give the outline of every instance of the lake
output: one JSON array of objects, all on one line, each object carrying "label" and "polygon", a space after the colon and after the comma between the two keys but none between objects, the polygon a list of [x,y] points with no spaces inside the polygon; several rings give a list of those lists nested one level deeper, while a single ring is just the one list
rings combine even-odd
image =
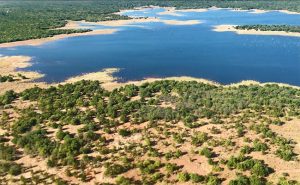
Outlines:
[{"label": "lake", "polygon": [[[107,68],[120,68],[121,70],[114,74],[120,81],[139,80],[150,77],[188,76],[207,79],[226,84],[247,80],[255,80],[261,82],[280,82],[300,86],[300,37],[250,35],[239,35],[233,32],[218,32],[212,31],[214,26],[224,24],[277,24],[300,25],[300,15],[287,14],[276,11],[259,14],[241,11],[233,11],[226,9],[213,9],[203,12],[178,12],[179,15],[162,15],[164,8],[148,8],[143,10],[125,11],[121,14],[132,16],[144,16],[157,17],[163,20],[200,20],[202,24],[188,25],[169,25],[161,22],[145,23],[138,23],[134,25],[117,27],[119,31],[115,34],[72,37],[46,43],[40,46],[22,46],[10,48],[0,48],[0,55],[21,55],[32,56],[33,65],[25,70],[34,70],[46,75],[40,81],[53,82],[61,82],[68,78],[85,73],[94,72]],[[93,29],[111,28],[112,27],[87,24],[81,24],[85,26],[89,26]]]}]

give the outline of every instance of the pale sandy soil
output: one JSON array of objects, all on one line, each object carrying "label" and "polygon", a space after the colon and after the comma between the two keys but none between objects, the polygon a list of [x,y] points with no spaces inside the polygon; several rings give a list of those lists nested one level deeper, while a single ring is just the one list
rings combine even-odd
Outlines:
[{"label": "pale sandy soil", "polygon": [[142,23],[157,22],[161,22],[168,25],[190,25],[199,24],[202,22],[198,20],[188,20],[184,21],[178,20],[162,20],[158,18],[152,17],[149,18],[138,18],[127,20],[123,20],[107,21],[95,22],[97,23],[91,22],[85,22],[85,23],[94,25],[98,25],[114,27],[127,26]]},{"label": "pale sandy soil", "polygon": [[88,29],[89,27],[80,26],[80,23],[83,21],[74,21],[71,20],[67,21],[67,23],[64,27],[56,28],[57,29]]},{"label": "pale sandy soil", "polygon": [[266,13],[270,11],[265,10],[255,9],[251,9],[249,13],[258,14]]},{"label": "pale sandy soil", "polygon": [[102,71],[98,72],[90,73],[85,74],[73,77],[72,77],[68,79],[64,82],[62,83],[73,83],[82,80],[98,80],[103,83],[105,83],[112,82],[116,80],[116,78],[112,76],[112,74],[119,71],[119,69],[115,68],[107,68]]},{"label": "pale sandy soil", "polygon": [[29,79],[20,80],[12,82],[8,82],[0,83],[0,94],[1,94],[9,90],[13,90],[17,92],[23,91],[24,90],[35,86],[36,85],[43,87],[44,87],[48,86],[44,83],[40,83],[42,82],[36,83],[35,83],[31,81],[42,77],[44,75],[37,72],[31,71],[16,71],[18,70],[16,69],[29,67],[31,65],[30,63],[31,57],[25,56],[7,56],[5,57],[0,57],[0,74],[3,75],[13,75],[17,77],[18,73],[24,75],[24,76]]},{"label": "pale sandy soil", "polygon": [[279,12],[288,14],[292,14],[299,15],[300,13],[298,12],[294,12],[287,10],[278,10]]},{"label": "pale sandy soil", "polygon": [[279,31],[259,31],[252,29],[254,30],[242,30],[236,29],[233,27],[237,25],[218,25],[213,28],[213,31],[220,32],[234,32],[238,34],[255,35],[270,35],[281,36],[285,36],[300,37],[300,33],[291,32]]},{"label": "pale sandy soil", "polygon": [[22,41],[13,42],[0,44],[0,48],[14,47],[19,46],[27,45],[32,46],[38,46],[43,44],[47,42],[54,41],[66,38],[72,37],[83,36],[93,35],[112,34],[118,31],[115,29],[104,29],[102,30],[95,30],[88,32],[80,33],[66,34],[56,35],[52,37],[43,38],[39,39],[35,39]]},{"label": "pale sandy soil", "polygon": [[249,10],[242,9],[238,8],[232,8],[234,9],[229,9],[230,11],[237,12],[248,12]]},{"label": "pale sandy soil", "polygon": [[234,83],[229,85],[225,85],[225,87],[237,87],[241,85],[247,86],[254,85],[262,85],[262,86],[266,85],[270,85],[274,84],[278,85],[282,87],[290,87],[298,89],[300,89],[300,87],[299,86],[295,86],[287,84],[281,83],[269,82],[263,83],[252,80],[246,80],[236,83]]},{"label": "pale sandy soil", "polygon": [[126,26],[134,24],[142,23],[153,22],[160,22],[160,19],[151,17],[149,18],[137,18],[125,20],[116,20],[108,21],[92,22],[84,22],[89,24],[93,24],[96,25],[94,24],[105,26],[115,27]]},{"label": "pale sandy soil", "polygon": [[162,20],[163,23],[169,25],[194,25],[202,23],[200,22],[202,21],[196,20],[188,20],[184,21],[176,20]]},{"label": "pale sandy soil", "polygon": [[178,16],[182,16],[184,15],[179,13],[191,12],[205,12],[209,10],[210,9],[177,9],[174,7],[167,7],[166,6],[165,11],[158,13],[158,15],[165,15]]},{"label": "pale sandy soil", "polygon": [[186,81],[195,81],[210,84],[215,85],[219,85],[215,82],[214,82],[204,79],[190,77],[184,76],[179,76],[181,77],[176,77],[158,78],[147,78],[143,80],[137,81],[129,81],[124,83],[120,83],[115,81],[109,82],[102,84],[102,87],[108,90],[113,90],[113,89],[121,87],[127,85],[132,84],[136,85],[140,85],[147,82],[152,82],[162,80],[169,80]]}]

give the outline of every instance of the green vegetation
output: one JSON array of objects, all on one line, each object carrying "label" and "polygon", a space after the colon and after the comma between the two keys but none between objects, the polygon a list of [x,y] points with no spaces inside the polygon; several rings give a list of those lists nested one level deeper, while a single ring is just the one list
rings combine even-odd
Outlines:
[{"label": "green vegetation", "polygon": [[[143,84],[139,86],[129,85],[110,91],[103,89],[98,81],[81,81],[73,84],[66,84],[44,89],[37,87],[32,88],[19,93],[9,91],[0,96],[0,126],[5,134],[0,136],[0,180],[31,183],[44,182],[63,184],[74,183],[71,179],[76,179],[80,182],[87,182],[98,181],[95,175],[102,174],[106,178],[112,179],[114,184],[149,184],[164,183],[169,184],[184,183],[198,183],[216,185],[224,182],[224,170],[230,177],[230,184],[255,184],[263,185],[271,182],[280,184],[296,182],[293,175],[272,179],[272,174],[283,169],[293,171],[293,165],[279,166],[273,167],[272,160],[281,160],[280,164],[288,164],[290,160],[295,165],[299,165],[298,157],[294,147],[296,142],[280,134],[281,129],[295,120],[300,121],[300,90],[294,88],[271,85],[260,86],[256,85],[232,87],[226,87],[194,82],[164,81]],[[30,162],[20,163],[25,156],[46,166],[32,168]],[[24,171],[30,171],[30,178],[21,176]],[[53,168],[57,169],[57,174],[50,174],[48,170]],[[60,173],[71,178],[66,179],[60,178]],[[165,104],[171,105],[165,108]]]},{"label": "green vegetation", "polygon": [[248,30],[265,31],[276,31],[293,32],[300,33],[300,26],[283,25],[238,25],[240,26],[235,26],[236,29],[244,30]]},{"label": "green vegetation", "polygon": [[50,37],[59,34],[68,34],[72,33],[85,32],[90,30],[68,30],[64,29],[58,30],[54,28],[62,27],[66,24],[66,20],[83,20],[95,22],[100,21],[120,19],[128,19],[128,17],[120,16],[113,13],[123,9],[149,5],[153,5],[182,8],[206,8],[216,6],[222,8],[262,9],[275,10],[287,10],[300,12],[300,0],[232,0],[228,1],[218,0],[214,0],[210,1],[206,0],[191,0],[187,1],[179,0],[167,0],[163,1],[157,0],[124,0],[120,1],[116,0],[112,0],[108,1],[104,0],[98,0],[96,1],[23,1],[1,1],[0,18],[0,43],[10,42],[47,37]]}]

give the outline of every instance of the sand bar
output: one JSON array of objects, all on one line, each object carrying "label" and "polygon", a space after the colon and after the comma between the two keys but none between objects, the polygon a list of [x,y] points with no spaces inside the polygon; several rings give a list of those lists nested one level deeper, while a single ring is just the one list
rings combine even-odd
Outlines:
[{"label": "sand bar", "polygon": [[163,23],[169,25],[192,25],[201,24],[202,22],[198,20],[188,20],[184,21],[176,20],[162,20]]},{"label": "sand bar", "polygon": [[165,11],[157,13],[159,14],[157,15],[164,15],[179,16],[185,16],[182,14],[179,13],[195,12],[199,12],[197,13],[204,12],[205,12],[209,10],[210,9],[203,9],[205,8],[199,9],[177,9],[174,7],[167,7],[166,6]]},{"label": "sand bar", "polygon": [[220,32],[234,32],[238,34],[253,35],[266,35],[281,36],[285,36],[300,37],[300,33],[293,32],[277,31],[263,31],[251,29],[252,30],[240,30],[235,28],[236,25],[218,25],[213,28],[213,31]]}]

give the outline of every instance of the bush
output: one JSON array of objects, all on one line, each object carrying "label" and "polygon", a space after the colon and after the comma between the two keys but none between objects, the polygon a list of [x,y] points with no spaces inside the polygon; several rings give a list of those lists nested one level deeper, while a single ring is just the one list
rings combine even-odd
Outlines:
[{"label": "bush", "polygon": [[181,182],[186,182],[190,180],[190,177],[188,173],[186,172],[180,172],[179,174],[178,172],[177,179]]},{"label": "bush", "polygon": [[104,171],[104,175],[111,177],[116,177],[116,176],[125,172],[129,170],[129,168],[125,166],[123,166],[119,164],[106,164],[106,170]]},{"label": "bush", "polygon": [[131,131],[126,129],[121,129],[118,131],[119,135],[121,135],[123,137],[127,137],[131,135]]},{"label": "bush", "polygon": [[239,176],[235,179],[230,181],[229,184],[230,185],[249,185],[250,183],[250,181],[248,177],[241,175]]},{"label": "bush", "polygon": [[200,152],[200,154],[205,156],[205,157],[209,158],[213,157],[214,154],[210,148],[204,147]]},{"label": "bush", "polygon": [[204,181],[205,179],[205,177],[195,173],[191,173],[190,175],[189,173],[190,179],[193,183],[199,183]]}]

